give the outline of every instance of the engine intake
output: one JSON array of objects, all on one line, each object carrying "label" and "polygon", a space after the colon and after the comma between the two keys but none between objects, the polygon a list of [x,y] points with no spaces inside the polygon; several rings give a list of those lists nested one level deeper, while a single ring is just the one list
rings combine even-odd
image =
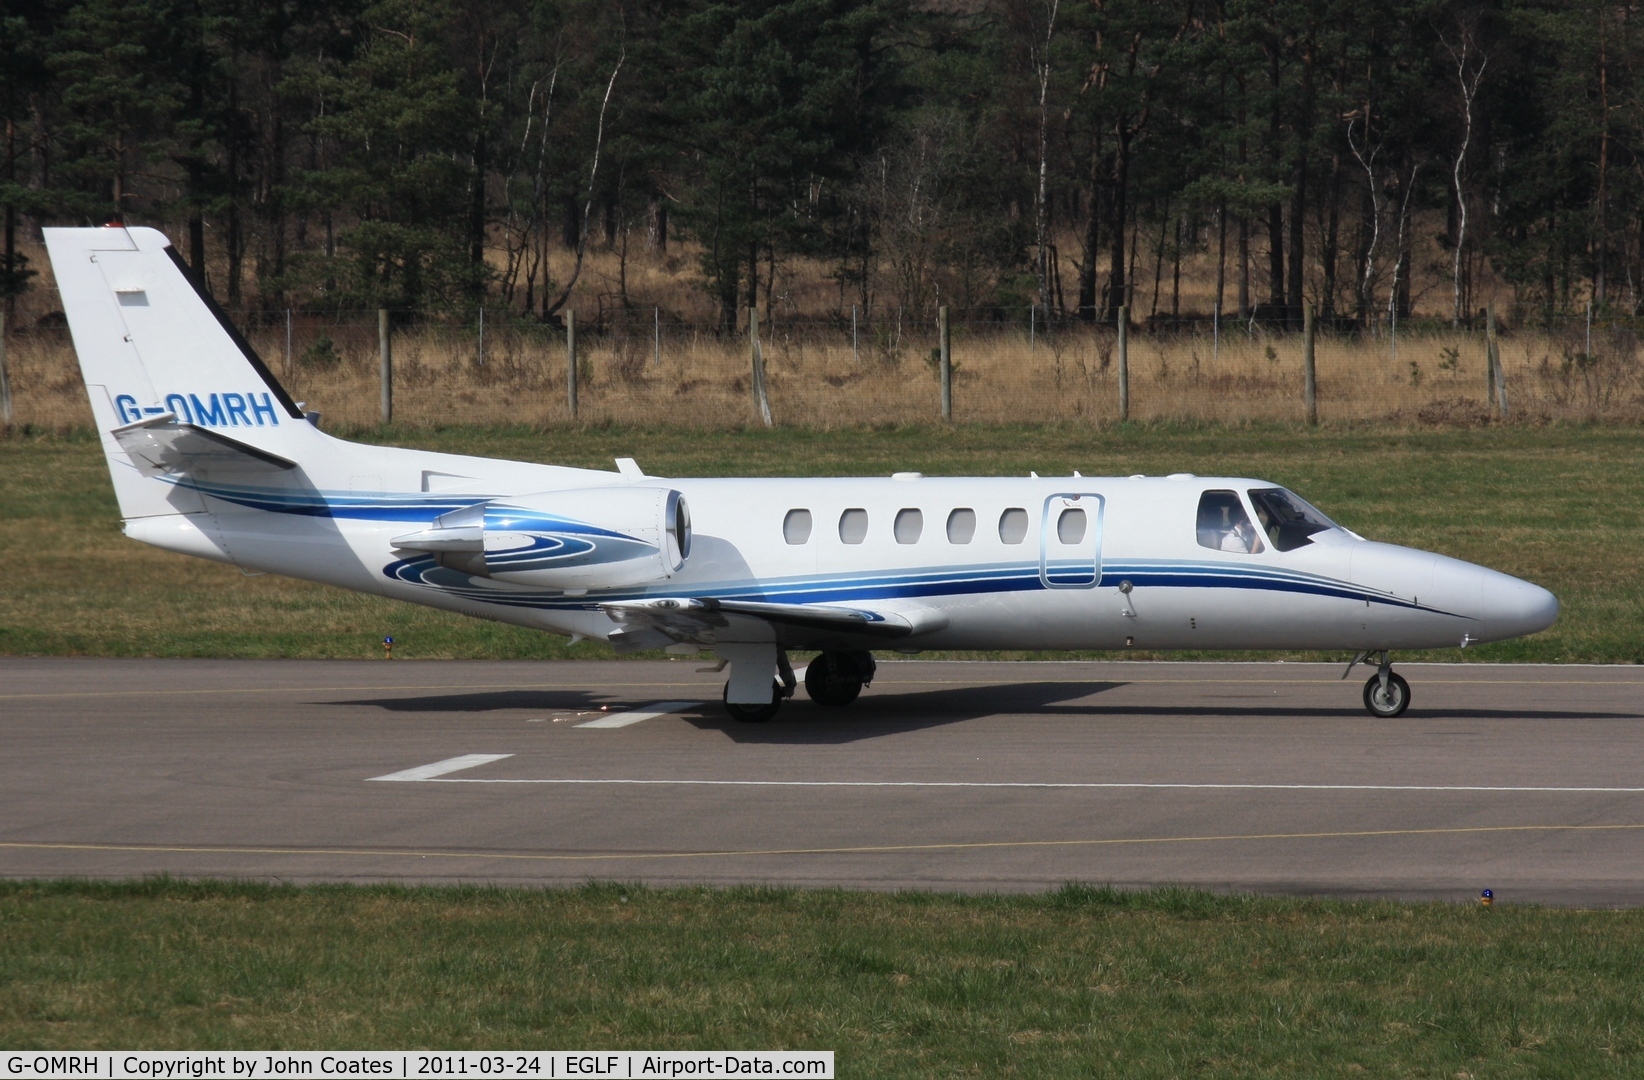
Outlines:
[{"label": "engine intake", "polygon": [[586,589],[630,586],[668,578],[684,567],[691,548],[691,523],[686,501],[677,490],[651,487],[611,487],[547,492],[479,503],[439,516],[427,530],[392,539],[395,548],[432,554],[441,565],[471,575],[550,589]]}]

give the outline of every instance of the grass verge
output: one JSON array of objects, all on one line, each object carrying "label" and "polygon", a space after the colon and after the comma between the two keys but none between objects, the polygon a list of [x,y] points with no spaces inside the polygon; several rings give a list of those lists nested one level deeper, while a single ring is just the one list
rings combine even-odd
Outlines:
[{"label": "grass verge", "polygon": [[[932,474],[1041,475],[1193,472],[1257,476],[1293,487],[1350,528],[1373,538],[1438,551],[1536,581],[1559,595],[1564,613],[1553,629],[1528,640],[1430,654],[1430,659],[1644,663],[1644,429],[1569,425],[1540,428],[1409,429],[1389,426],[1305,428],[1293,426],[1047,425],[949,428],[892,426],[881,429],[717,431],[619,427],[361,429],[350,437],[442,451],[609,468],[613,457],[632,454],[654,475],[872,475],[910,468]],[[425,658],[545,658],[609,656],[597,642],[570,647],[559,638],[276,577],[245,577],[236,570],[151,549],[124,539],[98,445],[87,434],[0,439],[0,555],[8,576],[0,597],[0,654],[277,657],[368,657],[380,654],[381,637],[394,635],[397,655]]]},{"label": "grass verge", "polygon": [[1225,897],[1174,889],[1133,893],[1074,886],[1036,897],[980,897],[756,889],[660,891],[609,883],[562,891],[181,883],[162,879],[128,884],[0,882],[0,1048],[444,1048],[836,1049],[841,1076],[1159,1076],[1203,1075],[1636,1076],[1644,1065],[1644,1005],[1636,975],[1644,961],[1644,912]]}]

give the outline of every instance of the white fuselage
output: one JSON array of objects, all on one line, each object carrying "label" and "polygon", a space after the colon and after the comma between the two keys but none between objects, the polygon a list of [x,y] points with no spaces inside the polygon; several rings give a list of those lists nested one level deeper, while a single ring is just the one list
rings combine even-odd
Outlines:
[{"label": "white fuselage", "polygon": [[[698,595],[796,604],[891,604],[925,613],[934,628],[897,645],[920,649],[1400,649],[1446,647],[1519,636],[1549,624],[1558,607],[1546,590],[1490,570],[1430,553],[1367,541],[1336,527],[1316,534],[1296,550],[1249,553],[1207,548],[1195,536],[1195,509],[1204,491],[1272,487],[1257,480],[1225,478],[979,478],[641,479],[606,473],[341,444],[350,452],[330,456],[350,477],[310,476],[283,498],[203,495],[205,515],[137,519],[127,533],[163,547],[525,626],[606,638],[617,626],[599,605],[632,598]],[[488,498],[625,483],[666,484],[688,499],[695,538],[681,570],[641,586],[569,592],[507,584],[419,564],[390,542],[456,506]],[[1076,544],[1061,543],[1055,516],[1068,505],[1086,508],[1088,528]],[[809,511],[808,535],[784,528],[792,511]],[[972,535],[947,527],[956,510],[972,512]],[[1001,537],[1000,520],[1011,510],[1025,532]],[[787,630],[781,643],[803,648],[806,635]],[[429,475],[442,478],[444,490],[421,492]],[[363,466],[351,453],[363,450],[373,461]]]}]

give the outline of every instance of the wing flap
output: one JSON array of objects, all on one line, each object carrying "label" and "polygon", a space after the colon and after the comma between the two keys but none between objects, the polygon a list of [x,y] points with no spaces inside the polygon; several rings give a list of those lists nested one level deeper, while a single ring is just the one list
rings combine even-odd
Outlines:
[{"label": "wing flap", "polygon": [[701,597],[697,598],[657,598],[605,603],[600,607],[629,634],[644,628],[660,632],[678,641],[708,641],[739,619],[759,620],[777,628],[894,640],[938,630],[947,624],[946,615],[925,606],[883,604],[852,606],[773,603]]},{"label": "wing flap", "polygon": [[144,476],[176,475],[206,471],[246,473],[280,473],[296,468],[296,463],[211,430],[177,421],[175,414],[165,414],[113,429],[110,433]]}]

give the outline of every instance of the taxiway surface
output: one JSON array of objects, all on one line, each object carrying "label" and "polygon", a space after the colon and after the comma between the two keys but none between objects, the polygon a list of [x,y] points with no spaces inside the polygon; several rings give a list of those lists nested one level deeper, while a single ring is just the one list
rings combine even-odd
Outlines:
[{"label": "taxiway surface", "polygon": [[1361,668],[1344,684],[1339,667],[1305,664],[885,662],[873,687],[847,710],[820,709],[799,695],[769,725],[736,724],[719,709],[722,675],[701,672],[702,661],[549,663],[0,659],[0,874],[11,877],[172,875],[314,880],[568,884],[591,880],[983,890],[1041,889],[1071,881],[1136,886],[1178,883],[1221,890],[1468,900],[1488,886],[1503,900],[1622,906],[1644,901],[1644,668],[1401,664],[1415,702],[1404,718],[1377,721],[1360,707]]}]

